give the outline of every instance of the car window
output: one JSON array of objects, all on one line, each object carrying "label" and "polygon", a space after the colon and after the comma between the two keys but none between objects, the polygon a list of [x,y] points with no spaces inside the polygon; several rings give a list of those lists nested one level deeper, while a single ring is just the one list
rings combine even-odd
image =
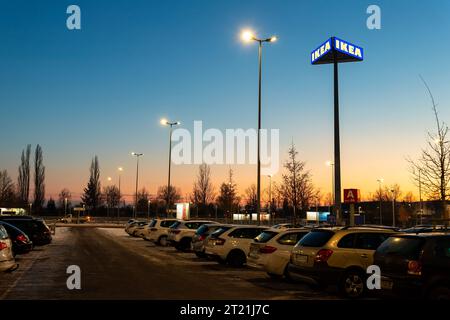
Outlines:
[{"label": "car window", "polygon": [[151,221],[149,225],[149,227],[154,227],[156,225],[157,221],[156,219],[155,219]]},{"label": "car window", "polygon": [[294,246],[302,237],[308,233],[309,232],[300,232],[298,233],[289,233],[282,236],[277,240],[277,242],[283,245],[289,245]]},{"label": "car window", "polygon": [[248,239],[252,239],[259,235],[262,231],[261,229],[257,228],[238,228],[230,233],[229,236],[230,237],[235,238]]},{"label": "car window", "polygon": [[450,260],[450,238],[446,237],[448,238],[438,239],[436,242],[435,250],[435,254],[437,257],[444,258],[449,258]]},{"label": "car window", "polygon": [[8,238],[8,234],[5,228],[1,225],[0,226],[0,239],[3,240]]},{"label": "car window", "polygon": [[219,228],[212,233],[211,232],[211,237],[218,237],[225,232],[232,228],[231,226],[223,226]]},{"label": "car window", "polygon": [[299,245],[306,247],[321,247],[325,245],[331,238],[335,233],[333,231],[329,230],[313,230],[307,234],[299,241]]},{"label": "car window", "polygon": [[349,234],[348,234],[341,238],[337,245],[338,248],[354,248],[355,246],[355,234],[353,233]]},{"label": "car window", "polygon": [[200,235],[205,234],[208,230],[209,229],[207,225],[205,224],[201,226],[197,229],[196,234],[196,235]]},{"label": "car window", "polygon": [[162,221],[160,224],[161,227],[167,228],[171,226],[178,221],[172,220],[168,220],[166,221]]},{"label": "car window", "polygon": [[386,240],[388,236],[387,234],[379,233],[358,233],[356,236],[355,248],[359,249],[372,250],[376,250],[380,245],[382,243]]},{"label": "car window", "polygon": [[399,237],[391,236],[378,247],[377,252],[383,255],[395,255],[403,257],[410,260],[415,260],[419,259],[422,249],[425,240],[418,237]]},{"label": "car window", "polygon": [[278,232],[270,231],[264,231],[257,236],[256,235],[255,241],[259,243],[266,243],[273,238],[278,234]]},{"label": "car window", "polygon": [[185,223],[185,226],[190,229],[198,229],[202,224],[198,222],[187,222],[189,223]]},{"label": "car window", "polygon": [[181,222],[179,221],[174,222],[171,226],[170,224],[170,228],[178,228],[180,226]]}]

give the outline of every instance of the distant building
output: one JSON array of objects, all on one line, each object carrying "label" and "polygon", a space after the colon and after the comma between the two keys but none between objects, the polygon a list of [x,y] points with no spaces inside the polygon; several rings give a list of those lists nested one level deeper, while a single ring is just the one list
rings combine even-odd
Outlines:
[{"label": "distant building", "polygon": [[0,215],[26,215],[26,210],[22,208],[0,208]]}]

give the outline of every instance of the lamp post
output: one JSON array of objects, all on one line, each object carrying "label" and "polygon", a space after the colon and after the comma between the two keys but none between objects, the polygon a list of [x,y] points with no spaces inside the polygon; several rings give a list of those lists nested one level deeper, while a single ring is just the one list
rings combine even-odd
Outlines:
[{"label": "lamp post", "polygon": [[381,185],[384,180],[383,178],[380,178],[376,180],[379,184],[379,215],[380,225],[382,225],[382,190]]},{"label": "lamp post", "polygon": [[[331,167],[331,173],[332,187],[331,191],[332,190],[331,194],[332,198],[332,202],[331,207],[335,208],[334,207],[335,201],[335,195],[334,191],[335,187],[334,172],[334,163],[332,161],[328,161],[327,160],[326,165]],[[330,213],[331,215],[331,212]]]},{"label": "lamp post", "polygon": [[136,177],[135,194],[135,198],[134,215],[134,219],[137,215],[137,211],[138,191],[138,187],[139,169],[139,157],[144,155],[141,153],[132,152],[131,155],[136,157],[137,161],[136,173]]},{"label": "lamp post", "polygon": [[168,175],[167,194],[166,211],[166,215],[168,218],[170,207],[170,203],[171,187],[170,182],[171,184],[171,146],[172,130],[173,126],[179,125],[182,124],[178,121],[174,122],[171,122],[166,119],[161,119],[160,123],[163,125],[169,126],[170,130],[169,131],[169,157],[168,162],[169,160],[168,167]]},{"label": "lamp post", "polygon": [[118,202],[118,206],[117,210],[118,216],[118,220],[120,217],[120,212],[121,196],[121,174],[124,168],[120,167],[118,169],[119,174],[118,177],[119,178],[118,183],[118,190],[119,194],[118,197],[119,197]]},{"label": "lamp post", "polygon": [[152,201],[148,200],[148,208],[147,217],[149,221],[150,215],[150,206],[151,202]]},{"label": "lamp post", "polygon": [[64,215],[66,218],[67,214],[67,206],[68,198],[66,198],[68,197],[64,198],[64,206],[65,204]]},{"label": "lamp post", "polygon": [[32,213],[32,204],[30,201],[29,206],[29,215],[33,214]]},{"label": "lamp post", "polygon": [[277,37],[273,36],[269,38],[264,39],[260,39],[254,36],[254,34],[250,31],[244,31],[241,35],[242,40],[245,42],[255,41],[258,42],[258,59],[259,71],[258,94],[258,114],[257,149],[257,220],[260,225],[260,213],[261,209],[260,202],[260,194],[261,184],[260,169],[261,165],[260,160],[260,142],[261,120],[261,99],[262,67],[262,49],[263,43],[268,43],[277,41]]}]

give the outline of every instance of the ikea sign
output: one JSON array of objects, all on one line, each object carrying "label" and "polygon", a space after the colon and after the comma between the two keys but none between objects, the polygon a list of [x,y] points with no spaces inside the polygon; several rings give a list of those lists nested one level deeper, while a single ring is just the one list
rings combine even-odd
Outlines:
[{"label": "ikea sign", "polygon": [[311,52],[311,64],[324,64],[337,62],[347,62],[362,61],[364,58],[364,51],[362,47],[353,44],[347,41],[334,37],[332,37],[322,44],[317,48]]}]

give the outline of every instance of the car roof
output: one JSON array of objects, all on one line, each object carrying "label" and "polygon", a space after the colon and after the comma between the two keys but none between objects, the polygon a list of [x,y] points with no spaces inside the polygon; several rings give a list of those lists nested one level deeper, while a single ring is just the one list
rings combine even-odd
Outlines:
[{"label": "car roof", "polygon": [[393,236],[406,237],[413,237],[424,238],[443,237],[450,237],[450,232],[442,232],[436,231],[438,232],[431,232],[419,233],[421,232],[415,233],[398,233]]},{"label": "car roof", "polygon": [[[241,228],[255,228],[266,229],[270,229],[270,227],[266,226],[250,225],[232,225],[232,228],[236,229]],[[278,231],[278,229],[273,229],[276,230]]]}]

